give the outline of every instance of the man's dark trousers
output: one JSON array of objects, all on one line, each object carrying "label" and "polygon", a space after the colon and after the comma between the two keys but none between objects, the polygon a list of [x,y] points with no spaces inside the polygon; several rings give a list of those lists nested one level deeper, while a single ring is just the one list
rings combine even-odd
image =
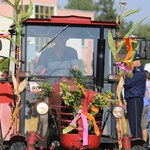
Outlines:
[{"label": "man's dark trousers", "polygon": [[130,128],[132,136],[132,138],[142,138],[141,120],[143,108],[143,97],[133,97],[135,98],[130,98],[126,99],[127,103],[127,116],[129,123]]}]

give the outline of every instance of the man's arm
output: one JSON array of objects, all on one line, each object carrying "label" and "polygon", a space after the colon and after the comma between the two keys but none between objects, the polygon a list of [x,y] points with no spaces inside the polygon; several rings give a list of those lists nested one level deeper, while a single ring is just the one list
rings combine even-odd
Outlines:
[{"label": "man's arm", "polygon": [[[34,71],[36,74],[40,74],[42,70],[46,67],[45,64],[46,56],[45,58],[46,54],[45,56],[46,53],[42,53],[41,56],[40,56],[38,61],[36,65],[35,66]],[[44,50],[44,52],[45,52],[45,51]]]},{"label": "man's arm", "polygon": [[[125,87],[126,88],[130,88],[136,84],[140,81],[145,79],[146,77],[146,76],[145,72],[138,72],[134,74],[132,78],[128,77],[126,77],[125,82],[124,88]],[[144,81],[143,80],[143,82],[144,82]]]},{"label": "man's arm", "polygon": [[72,50],[70,54],[70,56],[72,60],[71,59],[72,68],[78,70],[79,70],[79,61],[78,57],[77,52],[76,50],[72,48],[69,50],[73,49]]}]

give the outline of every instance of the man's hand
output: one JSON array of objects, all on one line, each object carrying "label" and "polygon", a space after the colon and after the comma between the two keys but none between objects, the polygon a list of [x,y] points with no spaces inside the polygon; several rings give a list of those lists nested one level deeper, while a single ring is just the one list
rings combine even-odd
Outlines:
[{"label": "man's hand", "polygon": [[79,70],[79,66],[77,65],[76,65],[72,67],[74,70]]}]

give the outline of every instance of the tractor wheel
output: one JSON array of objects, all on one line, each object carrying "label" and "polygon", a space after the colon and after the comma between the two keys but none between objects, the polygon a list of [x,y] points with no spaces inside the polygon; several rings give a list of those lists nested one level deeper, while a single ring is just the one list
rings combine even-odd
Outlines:
[{"label": "tractor wheel", "polygon": [[144,147],[139,145],[135,145],[130,149],[133,150],[146,150],[148,149]]},{"label": "tractor wheel", "polygon": [[26,150],[26,147],[24,143],[20,142],[15,142],[17,143],[13,143],[10,148],[10,150]]}]

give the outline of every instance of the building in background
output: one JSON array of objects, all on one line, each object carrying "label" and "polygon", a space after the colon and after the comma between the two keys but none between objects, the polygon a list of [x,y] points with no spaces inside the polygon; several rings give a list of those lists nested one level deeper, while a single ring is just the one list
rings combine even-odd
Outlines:
[{"label": "building in background", "polygon": [[[57,0],[32,0],[33,6],[33,13],[31,17],[29,18],[43,19],[47,19],[52,17],[50,16],[79,16],[90,17],[92,21],[93,19],[94,21],[94,12],[90,11],[76,10],[66,9],[62,9],[57,7]],[[4,16],[14,17],[13,16],[14,12],[12,7],[5,2],[5,0],[1,0],[0,3],[0,14],[2,14],[2,16],[0,16],[0,34],[2,34],[7,31],[12,23],[12,20],[5,17]],[[89,56],[85,55],[88,54],[89,49],[90,51],[91,42],[84,39],[76,40],[76,42],[71,42],[71,40],[66,44],[70,45],[77,50],[79,58],[79,59],[85,57],[85,59]],[[1,39],[2,43],[2,49],[0,52],[0,59],[4,56],[8,57],[10,52],[10,42],[6,39]],[[37,39],[32,44],[32,49],[36,49],[37,50],[46,45],[47,41],[44,39],[39,38]],[[29,0],[23,0],[24,7],[23,10],[26,11],[28,10],[29,2]],[[83,52],[81,49],[81,48],[84,49],[84,55]],[[89,74],[91,69],[91,68],[88,69]],[[88,66],[91,66],[91,64],[88,64]],[[91,55],[92,57],[92,53],[91,51]],[[91,63],[90,61],[87,63]],[[9,0],[12,1],[13,3],[13,0]],[[42,42],[42,46],[41,44]]]},{"label": "building in background", "polygon": [[[42,19],[46,19],[51,17],[52,16],[66,16],[75,15],[79,16],[90,17],[93,21],[94,17],[94,12],[90,11],[73,10],[69,9],[61,9],[57,7],[57,0],[32,0],[33,4],[33,13],[31,17],[31,18],[35,18],[38,19],[38,18]],[[3,16],[9,16],[13,17],[13,8],[6,3],[5,0],[1,0],[0,3],[0,15],[1,13],[0,20],[0,34],[1,34],[6,31],[8,31],[9,28],[12,23],[12,20],[5,17]],[[3,46],[2,50],[0,52],[0,56],[9,56],[9,41],[5,39],[1,39]],[[29,3],[29,0],[23,0],[24,8],[25,11],[27,11]],[[11,0],[12,2],[14,1],[12,0]],[[84,43],[84,42],[85,41],[81,42]]]}]

